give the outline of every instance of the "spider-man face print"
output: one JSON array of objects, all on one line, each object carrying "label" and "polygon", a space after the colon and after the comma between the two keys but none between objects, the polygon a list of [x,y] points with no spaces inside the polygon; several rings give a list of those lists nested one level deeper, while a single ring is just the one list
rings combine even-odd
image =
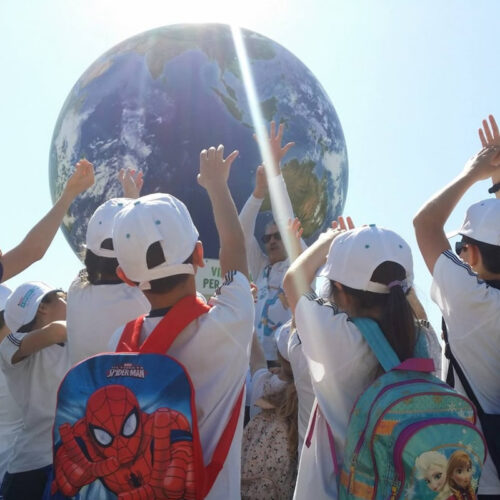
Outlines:
[{"label": "spider-man face print", "polygon": [[87,403],[86,412],[87,431],[96,452],[104,458],[116,457],[120,464],[132,461],[137,454],[142,437],[142,429],[139,405],[135,395],[127,388],[121,385],[109,385],[98,390],[92,394]]}]

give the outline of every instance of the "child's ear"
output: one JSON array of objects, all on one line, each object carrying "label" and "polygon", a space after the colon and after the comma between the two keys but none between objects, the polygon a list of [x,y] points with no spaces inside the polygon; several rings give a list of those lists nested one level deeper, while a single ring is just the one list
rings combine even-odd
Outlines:
[{"label": "child's ear", "polygon": [[116,273],[119,278],[128,285],[132,287],[137,287],[137,284],[128,278],[121,267],[119,265],[116,269]]},{"label": "child's ear", "polygon": [[197,241],[192,256],[193,254],[193,265],[195,268],[200,267],[200,268],[205,266],[204,258],[203,245],[201,241]]}]

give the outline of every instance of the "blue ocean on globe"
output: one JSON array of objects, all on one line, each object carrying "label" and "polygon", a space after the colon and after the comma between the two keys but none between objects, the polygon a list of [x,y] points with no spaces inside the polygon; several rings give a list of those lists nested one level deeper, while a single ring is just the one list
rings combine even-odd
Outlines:
[{"label": "blue ocean on globe", "polygon": [[[167,191],[182,200],[187,206],[199,231],[206,257],[217,259],[219,243],[207,193],[197,183],[200,150],[224,144],[226,154],[237,148],[240,153],[232,168],[229,185],[239,211],[253,190],[256,168],[261,162],[259,149],[253,137],[254,128],[230,27],[222,24],[182,24],[158,28],[127,39],[104,54],[87,69],[71,90],[58,117],[51,144],[49,172],[52,199],[57,199],[78,160],[83,157],[94,163],[97,175],[94,186],[75,200],[64,219],[63,231],[74,252],[81,256],[88,219],[99,205],[111,197],[123,196],[116,174],[124,166],[144,172],[143,194]],[[348,164],[346,147],[341,125],[331,101],[318,81],[301,61],[281,45],[255,32],[241,30],[263,116],[266,121],[276,120],[285,124],[284,142],[295,141],[295,145],[284,158],[282,170],[295,212],[302,222],[306,242],[311,243],[343,210],[348,183]],[[257,238],[270,218],[270,203],[265,200],[256,227]]]}]

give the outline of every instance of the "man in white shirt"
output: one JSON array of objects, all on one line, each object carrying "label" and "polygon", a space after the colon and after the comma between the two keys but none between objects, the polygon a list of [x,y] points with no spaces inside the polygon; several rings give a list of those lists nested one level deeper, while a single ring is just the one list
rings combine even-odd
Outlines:
[{"label": "man in white shirt", "polygon": [[[255,329],[267,361],[271,365],[277,360],[277,351],[275,337],[275,332],[292,317],[283,291],[282,284],[283,278],[290,264],[283,238],[283,229],[287,227],[288,220],[293,218],[293,211],[286,187],[280,168],[280,163],[282,159],[294,143],[290,142],[281,148],[284,127],[281,123],[276,133],[275,123],[271,121],[271,128],[269,144],[274,161],[269,170],[273,174],[266,179],[266,172],[263,164],[258,167],[256,173],[256,184],[252,194],[245,204],[240,213],[239,218],[243,229],[250,273],[253,281],[257,287],[257,299],[255,305]],[[274,217],[277,222],[273,221],[267,224],[262,240],[265,252],[264,253],[254,235],[256,219],[267,192],[269,188]],[[278,197],[285,201],[285,214],[276,210],[275,201]]]},{"label": "man in white shirt", "polygon": [[[424,260],[433,277],[431,294],[441,311],[447,327],[449,347],[477,399],[485,413],[500,414],[500,385],[499,381],[500,353],[500,198],[500,135],[494,119],[490,116],[491,130],[487,120],[483,121],[484,130],[479,131],[484,149],[468,161],[460,174],[425,204],[414,218],[416,237]],[[487,199],[474,204],[468,209],[464,223],[458,232],[462,237],[456,248],[458,256],[453,254],[443,227],[453,210],[467,190],[477,182],[492,178],[493,185],[489,191],[496,194],[496,199]],[[500,478],[489,453],[483,468],[478,491],[479,499],[500,498]],[[455,385],[458,391],[465,392],[455,373]]]}]

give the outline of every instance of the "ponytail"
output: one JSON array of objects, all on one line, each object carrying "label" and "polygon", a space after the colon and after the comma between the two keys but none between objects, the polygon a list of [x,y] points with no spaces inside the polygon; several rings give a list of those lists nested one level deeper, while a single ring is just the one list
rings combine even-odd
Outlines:
[{"label": "ponytail", "polygon": [[406,271],[399,263],[387,261],[379,265],[372,274],[371,281],[387,285],[391,284],[388,294],[358,290],[342,285],[344,292],[352,297],[360,316],[364,315],[370,317],[370,313],[375,309],[379,311],[377,318],[373,317],[378,323],[387,340],[398,356],[401,361],[413,357],[416,340],[416,331],[413,311],[407,299],[402,285],[406,277]]}]

